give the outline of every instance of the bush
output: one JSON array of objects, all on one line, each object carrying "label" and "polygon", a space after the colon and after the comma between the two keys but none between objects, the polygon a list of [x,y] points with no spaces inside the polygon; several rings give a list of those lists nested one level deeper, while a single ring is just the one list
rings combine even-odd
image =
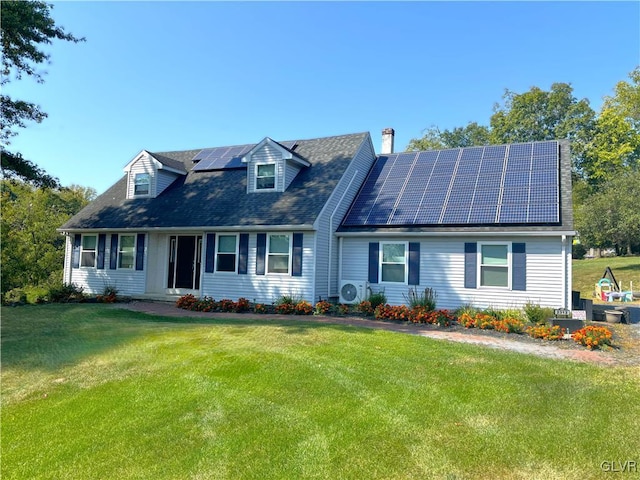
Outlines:
[{"label": "bush", "polygon": [[405,321],[410,320],[410,311],[408,307],[404,305],[393,306],[385,304],[383,305],[379,305],[375,308],[374,315],[376,319],[383,320],[398,320]]},{"label": "bush", "polygon": [[506,333],[513,333],[520,334],[524,332],[525,325],[523,321],[517,318],[510,317],[506,317],[501,319],[496,319],[493,323],[495,330]]},{"label": "bush", "polygon": [[612,332],[604,327],[593,326],[591,325],[576,331],[572,334],[572,337],[575,342],[587,347],[589,349],[599,349],[605,346],[611,346]]},{"label": "bush", "polygon": [[428,310],[426,311],[431,311],[435,310],[437,294],[435,292],[432,288],[425,288],[424,292],[419,292],[413,288],[409,288],[408,295],[404,296],[411,309],[419,307]]},{"label": "bush", "polygon": [[324,315],[328,314],[331,310],[332,308],[332,304],[327,301],[321,300],[315,304],[314,313],[316,315]]},{"label": "bush", "polygon": [[15,288],[8,291],[4,294],[3,301],[4,304],[13,306],[18,305],[24,305],[27,301],[27,294],[23,289],[19,288]]},{"label": "bush", "polygon": [[268,313],[268,308],[265,304],[259,303],[258,303],[254,305],[254,307],[253,311],[258,314],[264,314]]},{"label": "bush", "polygon": [[369,300],[365,300],[360,302],[357,306],[358,311],[366,316],[372,316],[374,312],[374,308]]},{"label": "bush", "polygon": [[523,308],[529,322],[535,324],[545,324],[548,318],[552,318],[554,313],[553,309],[546,307],[542,307],[536,304],[528,303]]},{"label": "bush", "polygon": [[117,288],[114,286],[108,285],[104,287],[102,295],[97,295],[97,301],[103,303],[114,303],[118,300],[117,296],[118,292]]},{"label": "bush", "polygon": [[552,326],[545,324],[536,324],[538,325],[531,326],[526,329],[526,333],[533,338],[537,338],[547,340],[562,340],[564,337],[565,330],[561,327],[557,325],[556,326]]},{"label": "bush", "polygon": [[312,305],[309,302],[302,300],[295,305],[295,313],[299,315],[308,315],[312,314],[314,309]]},{"label": "bush", "polygon": [[49,292],[49,297],[50,301],[58,303],[73,303],[85,301],[85,296],[83,292],[83,287],[79,287],[72,283],[67,285],[66,283],[61,285],[52,287]]},{"label": "bush", "polygon": [[385,292],[376,292],[378,293],[373,293],[369,296],[368,300],[371,304],[372,308],[375,310],[378,306],[387,304],[387,299],[384,293]]}]

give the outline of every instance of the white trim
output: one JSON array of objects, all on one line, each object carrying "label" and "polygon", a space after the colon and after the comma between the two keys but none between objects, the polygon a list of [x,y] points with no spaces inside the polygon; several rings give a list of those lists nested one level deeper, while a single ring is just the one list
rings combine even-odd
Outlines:
[{"label": "white trim", "polygon": [[[293,251],[292,253],[293,233],[291,232],[271,232],[266,234],[267,236],[267,241],[265,251],[265,274],[269,275],[292,276],[292,259]],[[276,235],[282,236],[287,234],[289,243],[288,260],[288,270],[286,273],[282,272],[269,272],[269,262],[270,250],[271,236]],[[273,255],[279,256],[283,256],[286,254],[280,253],[275,253]]]},{"label": "white trim", "polygon": [[[80,250],[79,255],[80,255],[79,262],[79,268],[94,269],[97,267],[98,245],[99,238],[97,234],[87,233],[89,234],[81,234]],[[85,237],[95,237],[95,246],[93,250],[94,256],[94,260],[93,265],[83,265],[83,254],[85,251],[84,245],[84,241]],[[92,251],[87,249],[86,251],[88,252]]]},{"label": "white trim", "polygon": [[246,153],[242,159],[242,163],[247,163],[251,162],[253,153],[257,151],[267,144],[274,148],[278,150],[281,155],[282,160],[290,160],[301,165],[302,166],[307,167],[312,164],[299,156],[292,152],[282,145],[275,141],[269,137],[266,137],[253,147],[250,151]]},{"label": "white trim", "polygon": [[[476,271],[477,279],[477,289],[497,289],[512,290],[512,241],[486,241],[477,243],[477,273]],[[482,277],[481,273],[482,269],[482,247],[486,245],[498,245],[507,247],[507,265],[485,265],[488,266],[495,266],[507,269],[507,286],[489,285],[482,285]]]},{"label": "white trim", "polygon": [[[126,233],[122,234],[118,234],[118,244],[117,253],[116,270],[135,270],[136,264],[137,235],[132,233]],[[121,267],[121,259],[122,237],[133,237],[133,254],[132,263],[131,267]]]},{"label": "white trim", "polygon": [[339,237],[421,237],[442,237],[463,236],[467,237],[490,236],[517,236],[540,237],[559,237],[564,235],[569,236],[574,236],[576,231],[551,231],[543,230],[520,231],[496,230],[488,231],[478,231],[474,230],[458,231],[445,230],[433,231],[390,231],[336,232],[335,235]]},{"label": "white trim", "polygon": [[[379,244],[379,257],[378,261],[379,275],[378,283],[380,284],[399,285],[408,285],[408,254],[409,242],[405,241],[380,241]],[[403,282],[387,281],[383,281],[383,263],[384,245],[400,245],[400,244],[404,246],[404,278]],[[400,262],[385,262],[385,264],[400,265]]]},{"label": "white trim", "polygon": [[[132,192],[133,196],[132,198],[143,198],[152,196],[151,186],[152,180],[152,174],[148,172],[140,172],[133,175],[133,188]],[[138,177],[144,176],[142,175],[146,175],[148,180],[147,185],[148,185],[148,189],[147,193],[139,193],[141,194],[136,193],[137,181]]]},{"label": "white trim", "polygon": [[[227,275],[238,275],[239,248],[239,234],[235,233],[227,232],[223,232],[221,233],[216,233],[215,249],[214,254],[214,274]],[[218,259],[220,243],[220,236],[231,237],[235,237],[235,250],[234,254],[235,256],[234,267],[234,271],[218,271]],[[230,254],[230,252],[222,252],[222,254]]]},{"label": "white trim", "polygon": [[[278,166],[277,162],[273,161],[264,161],[255,163],[254,174],[254,187],[253,192],[259,193],[260,192],[269,192],[276,191],[278,186]],[[258,170],[259,166],[264,166],[266,165],[273,165],[274,169],[274,173],[273,177],[274,181],[273,187],[269,188],[258,188]],[[261,178],[271,178],[266,176]]]},{"label": "white trim", "polygon": [[[64,229],[55,229],[62,234],[83,233],[87,234],[107,232],[108,233],[116,231],[121,232],[131,231],[144,233],[169,233],[184,232],[184,234],[188,234],[192,232],[203,232],[215,233],[212,226],[198,226],[194,227],[134,227],[112,228],[98,228],[84,229],[80,228]],[[285,232],[316,231],[313,225],[304,224],[300,225],[292,225],[230,226],[221,226],[225,231],[252,232],[264,233],[265,231],[278,232]]]}]

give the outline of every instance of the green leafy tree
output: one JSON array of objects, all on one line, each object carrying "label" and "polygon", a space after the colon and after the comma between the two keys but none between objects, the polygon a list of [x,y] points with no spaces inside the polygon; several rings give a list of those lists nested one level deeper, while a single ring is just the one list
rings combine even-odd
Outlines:
[{"label": "green leafy tree", "polygon": [[584,149],[595,127],[595,114],[586,99],[579,100],[574,97],[571,85],[564,83],[554,83],[549,92],[533,86],[528,92],[519,94],[509,90],[505,91],[502,104],[495,104],[489,128],[472,121],[465,127],[457,127],[451,130],[440,131],[436,126],[429,127],[422,138],[411,140],[407,148],[413,150],[462,147],[478,145],[499,144],[562,139],[569,139],[572,143],[573,164],[576,172],[581,168]]},{"label": "green leafy tree", "polygon": [[636,68],[630,75],[631,82],[619,81],[614,90],[614,96],[606,97],[603,107],[596,121],[594,130],[586,146],[583,165],[584,176],[592,187],[597,188],[611,179],[620,175],[626,170],[637,170],[640,166],[640,68]]},{"label": "green leafy tree", "polygon": [[490,132],[488,127],[480,125],[475,122],[470,122],[466,127],[456,127],[451,130],[440,131],[437,127],[433,126],[425,131],[425,135],[419,139],[412,139],[409,144],[408,150],[423,150],[465,147],[481,145],[486,145],[490,143]]},{"label": "green leafy tree", "polygon": [[76,186],[61,190],[41,189],[22,181],[2,180],[0,211],[1,215],[1,225],[0,236],[2,247],[1,253],[2,267],[2,293],[14,288],[29,286],[36,286],[45,282],[53,275],[57,279],[62,278],[65,240],[63,236],[55,230],[95,197],[95,190]]},{"label": "green leafy tree", "polygon": [[614,247],[620,253],[640,253],[640,208],[638,208],[638,198],[640,198],[640,170],[627,170],[609,180],[597,191],[591,195],[575,209],[576,224],[582,244],[588,247],[603,248],[609,248]]},{"label": "green leafy tree", "polygon": [[[65,32],[63,28],[57,26],[49,14],[53,6],[41,1],[19,1],[9,0],[2,2],[2,20],[0,24],[0,40],[2,47],[2,78],[1,85],[5,85],[13,79],[20,80],[24,74],[42,83],[44,75],[37,70],[39,65],[48,61],[50,57],[40,47],[45,44],[51,44],[53,39],[77,42],[85,40]],[[0,128],[1,171],[4,178],[19,178],[30,182],[37,186],[52,187],[59,186],[57,179],[49,175],[33,162],[25,158],[18,152],[9,151],[10,139],[17,134],[16,128],[25,128],[28,122],[40,122],[48,116],[35,104],[22,100],[13,99],[3,93],[0,97],[0,109],[2,121]]]}]

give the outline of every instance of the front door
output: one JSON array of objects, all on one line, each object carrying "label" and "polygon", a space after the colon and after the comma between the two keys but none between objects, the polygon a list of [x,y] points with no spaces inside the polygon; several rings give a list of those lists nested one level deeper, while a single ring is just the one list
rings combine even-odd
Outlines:
[{"label": "front door", "polygon": [[169,243],[169,263],[167,287],[173,289],[191,289],[198,290],[200,286],[201,260],[202,248],[202,236],[181,235],[177,236],[170,236]]}]

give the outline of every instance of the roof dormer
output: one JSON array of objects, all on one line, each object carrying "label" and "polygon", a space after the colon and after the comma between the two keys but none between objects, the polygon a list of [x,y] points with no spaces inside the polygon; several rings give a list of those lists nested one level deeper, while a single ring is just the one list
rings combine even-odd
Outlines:
[{"label": "roof dormer", "polygon": [[140,198],[153,198],[159,195],[177,178],[187,173],[181,163],[168,158],[153,154],[144,150],[137,155],[125,166],[124,170],[127,175],[127,199]]},{"label": "roof dormer", "polygon": [[296,143],[294,141],[289,148],[267,137],[245,154],[241,161],[247,165],[247,193],[274,192],[284,192],[301,170],[311,165],[308,161],[293,152]]}]

